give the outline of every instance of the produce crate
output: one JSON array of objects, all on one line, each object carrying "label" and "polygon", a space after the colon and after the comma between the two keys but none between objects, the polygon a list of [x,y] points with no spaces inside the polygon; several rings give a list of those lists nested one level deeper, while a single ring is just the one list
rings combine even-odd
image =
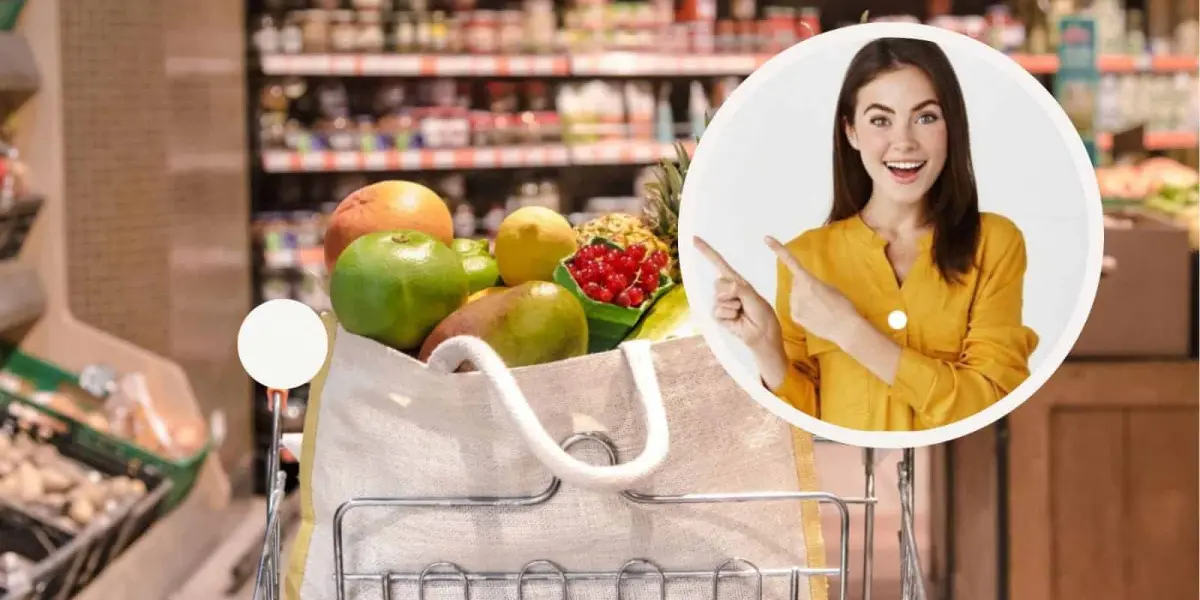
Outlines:
[{"label": "produce crate", "polygon": [[[0,390],[0,410],[6,410],[10,403],[17,402],[29,406],[65,424],[74,455],[87,457],[88,464],[110,465],[108,467],[138,470],[144,467],[154,474],[158,474],[172,482],[172,490],[159,509],[164,514],[173,509],[187,497],[211,448],[211,442],[206,442],[205,446],[192,457],[174,461],[141,448],[130,441],[96,429],[27,398]],[[0,345],[0,371],[7,371],[29,381],[40,391],[55,391],[65,384],[73,384],[79,381],[79,377],[27,354],[12,346]]]},{"label": "produce crate", "polygon": [[[0,574],[0,600],[36,600],[71,597],[80,592],[159,518],[160,507],[173,488],[172,483],[147,466],[115,465],[111,462],[92,463],[93,455],[75,443],[68,428],[62,428],[39,440],[56,448],[63,459],[87,470],[93,470],[107,476],[127,476],[145,483],[147,491],[142,497],[114,511],[103,512],[85,526],[59,524],[11,499],[0,498],[0,572],[11,563],[23,563],[27,566],[18,574]],[[17,430],[18,414],[33,414],[22,404],[10,401],[0,413],[0,436],[10,437]]]},{"label": "produce crate", "polygon": [[26,0],[0,0],[0,31],[10,31],[14,29],[16,25],[18,17],[25,4]]}]

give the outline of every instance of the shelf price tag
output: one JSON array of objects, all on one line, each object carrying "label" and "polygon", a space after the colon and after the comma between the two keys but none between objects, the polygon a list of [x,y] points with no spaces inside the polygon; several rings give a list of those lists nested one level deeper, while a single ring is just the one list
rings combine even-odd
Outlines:
[{"label": "shelf price tag", "polygon": [[619,162],[622,156],[622,146],[617,144],[602,144],[597,153],[601,163],[615,163]]},{"label": "shelf price tag", "polygon": [[335,170],[344,171],[356,170],[359,166],[359,162],[360,154],[356,152],[336,152],[333,158],[333,166]]},{"label": "shelf price tag", "polygon": [[386,170],[387,166],[387,152],[368,152],[363,157],[363,165],[365,169],[377,171]]},{"label": "shelf price tag", "polygon": [[528,150],[526,158],[527,164],[534,166],[546,166],[546,152],[544,148],[540,147],[533,147]]},{"label": "shelf price tag", "polygon": [[514,148],[504,148],[500,150],[500,166],[518,166],[522,164],[522,153],[520,149]]},{"label": "shelf price tag", "polygon": [[487,56],[474,58],[473,71],[475,75],[484,76],[499,74],[499,62],[495,57]]},{"label": "shelf price tag", "polygon": [[313,152],[311,153],[305,153],[300,155],[300,168],[306,171],[320,171],[325,170],[325,154],[321,152]]},{"label": "shelf price tag", "polygon": [[468,75],[472,74],[473,64],[472,66],[473,59],[470,57],[447,56],[438,58],[437,74],[446,76],[457,75]]},{"label": "shelf price tag", "polygon": [[479,149],[474,151],[473,162],[475,167],[492,167],[496,165],[496,153],[494,149]]},{"label": "shelf price tag", "polygon": [[400,152],[398,163],[401,170],[414,170],[422,167],[421,160],[421,151],[411,150]]},{"label": "shelf price tag", "polygon": [[432,165],[436,168],[452,168],[457,166],[455,159],[455,154],[451,151],[439,150],[433,152],[431,157]]},{"label": "shelf price tag", "polygon": [[328,73],[340,75],[354,75],[359,71],[358,66],[358,56],[334,56],[330,58]]},{"label": "shelf price tag", "polygon": [[506,58],[505,74],[516,75],[529,75],[534,73],[533,65],[533,61],[530,57],[520,56]]}]

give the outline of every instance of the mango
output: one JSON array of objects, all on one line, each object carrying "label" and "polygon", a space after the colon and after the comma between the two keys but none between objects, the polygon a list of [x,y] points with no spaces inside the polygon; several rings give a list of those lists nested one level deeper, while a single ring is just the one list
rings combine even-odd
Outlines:
[{"label": "mango", "polygon": [[684,287],[680,285],[673,288],[664,294],[649,308],[639,324],[626,336],[625,340],[648,340],[654,342],[690,335],[694,332],[690,324],[690,308]]},{"label": "mango", "polygon": [[418,355],[419,360],[427,361],[434,349],[447,339],[462,335],[475,336],[488,343],[510,368],[528,366],[563,360],[587,354],[588,344],[588,325],[582,304],[571,292],[553,282],[531,281],[490,294],[468,303],[449,315],[428,335]]}]

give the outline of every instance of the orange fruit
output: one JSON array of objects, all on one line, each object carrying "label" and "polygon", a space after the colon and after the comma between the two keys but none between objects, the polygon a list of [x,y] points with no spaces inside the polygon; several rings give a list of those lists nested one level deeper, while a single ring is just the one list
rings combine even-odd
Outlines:
[{"label": "orange fruit", "polygon": [[331,215],[324,242],[324,256],[328,272],[332,273],[338,259],[344,250],[359,237],[371,233],[402,230],[422,232],[448,246],[454,241],[452,215],[444,200],[436,193],[423,185],[406,181],[384,181],[360,188],[343,199]]}]

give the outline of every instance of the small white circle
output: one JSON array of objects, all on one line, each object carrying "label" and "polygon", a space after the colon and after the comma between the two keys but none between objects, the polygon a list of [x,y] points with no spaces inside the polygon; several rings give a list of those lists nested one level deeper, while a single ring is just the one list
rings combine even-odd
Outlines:
[{"label": "small white circle", "polygon": [[907,316],[903,311],[895,310],[888,314],[887,319],[888,325],[894,330],[899,330],[904,328],[907,323]]},{"label": "small white circle", "polygon": [[297,388],[311,381],[323,366],[328,348],[328,337],[323,323],[317,313],[305,304],[292,300],[279,299],[266,302],[253,309],[244,320],[239,330],[237,343],[239,359],[244,369],[251,378],[268,388],[286,390]]}]

